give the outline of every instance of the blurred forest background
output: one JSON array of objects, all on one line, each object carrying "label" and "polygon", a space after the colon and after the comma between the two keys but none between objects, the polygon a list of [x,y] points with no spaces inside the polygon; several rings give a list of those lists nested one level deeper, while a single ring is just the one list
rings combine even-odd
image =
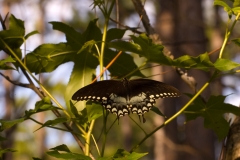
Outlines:
[{"label": "blurred forest background", "polygon": [[[219,7],[213,6],[213,0],[145,0],[143,3],[150,20],[152,26],[162,42],[175,58],[182,56],[184,54],[195,56],[205,52],[210,52],[221,47],[225,30],[227,18],[227,14]],[[99,10],[92,10],[92,0],[0,0],[0,13],[3,18],[9,13],[14,15],[25,22],[26,33],[35,30],[39,31],[39,34],[30,37],[26,43],[28,53],[42,43],[56,43],[65,41],[64,35],[52,30],[51,25],[47,22],[54,21],[61,21],[73,27],[81,32],[86,28],[89,21],[99,17],[99,26],[103,25],[103,17]],[[184,125],[185,118],[182,114],[176,120],[157,132],[153,137],[149,139],[141,146],[141,150],[150,153],[142,159],[171,160],[210,160],[217,159],[220,153],[222,142],[219,142],[213,132],[204,128],[201,117]],[[4,155],[4,160],[26,160],[32,157],[38,157],[44,159],[52,159],[45,153],[47,149],[66,143],[70,147],[72,151],[79,152],[77,144],[69,133],[46,128],[33,132],[40,126],[32,121],[26,121],[0,134],[9,139],[1,144],[1,148],[12,148],[18,150],[17,152]],[[40,99],[32,91],[12,85],[2,77],[0,77],[0,119],[10,119],[21,117],[26,109],[34,108],[35,102]],[[60,102],[64,103],[63,96],[68,79],[72,69],[72,63],[68,63],[61,66],[54,72],[39,75],[43,83]],[[131,147],[132,143],[139,138],[138,131],[127,116],[122,119],[120,124],[114,126],[108,139],[113,148],[105,154],[111,153],[117,149],[113,147],[117,143],[127,150]],[[217,82],[213,83],[204,94],[204,96],[235,93],[227,97],[226,102],[239,106],[239,82],[238,77],[233,75],[224,77]],[[117,0],[119,6],[115,9],[114,13],[111,17],[126,26],[135,27],[140,27],[141,31],[145,32],[144,28],[133,4],[135,0]],[[174,71],[166,67],[153,67],[144,72],[149,76],[153,76],[153,79],[163,81],[176,87],[182,92],[194,93],[179,77]],[[183,97],[181,100],[158,100],[158,106],[163,113],[168,117],[177,112],[186,102]],[[208,79],[209,75],[204,72],[191,70],[186,73],[195,78],[197,82],[197,88],[201,87]],[[225,56],[240,63],[239,50],[233,47],[227,47]],[[54,116],[50,111],[49,114],[43,113],[37,114],[36,119],[41,122],[54,118]],[[148,117],[154,114],[146,114],[146,119],[157,126],[161,125],[164,120],[157,116],[151,119]],[[3,73],[15,80],[19,80],[24,83],[25,79],[20,76],[16,76],[15,71],[6,71]],[[240,30],[235,29],[233,34],[240,36]],[[96,133],[101,132],[101,128],[95,127],[94,132]],[[117,26],[115,22],[111,21],[111,26]],[[218,55],[211,55],[212,61]],[[119,19],[115,19],[119,13]]]}]

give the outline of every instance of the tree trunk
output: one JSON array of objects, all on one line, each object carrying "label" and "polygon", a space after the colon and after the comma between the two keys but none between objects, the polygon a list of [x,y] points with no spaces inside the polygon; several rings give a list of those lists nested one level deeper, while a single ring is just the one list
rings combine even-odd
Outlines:
[{"label": "tree trunk", "polygon": [[[197,56],[202,53],[206,52],[206,39],[204,33],[201,0],[160,0],[159,3],[160,9],[157,15],[156,25],[157,31],[160,35],[160,37],[163,42],[175,57],[175,58],[186,54],[193,56]],[[155,148],[155,159],[162,160],[166,159],[171,160],[178,160],[182,159],[187,160],[210,160],[214,159],[214,138],[213,134],[210,130],[204,129],[203,120],[199,118],[193,121],[189,122],[185,125],[184,120],[185,117],[182,115],[173,121],[164,128],[165,134],[158,138],[155,146],[163,146],[161,152],[158,152],[158,148]],[[165,82],[178,88],[182,92],[193,93],[190,89],[179,77],[175,72],[169,72],[164,75],[164,82]],[[162,110],[167,117],[169,117],[176,113],[186,102],[186,100],[181,101],[177,99],[166,99],[164,102],[164,107]],[[206,73],[194,70],[187,73],[196,79],[198,85],[197,88],[200,88],[203,84],[207,82],[209,77]],[[206,90],[203,96],[210,96],[210,90]],[[168,68],[164,67],[164,71],[172,69]],[[181,99],[185,99],[183,95]]]},{"label": "tree trunk", "polygon": [[226,157],[222,159],[225,160],[239,160],[240,158],[240,133],[239,135],[240,131],[240,117],[236,117],[234,121],[231,126],[229,133],[229,135],[227,140],[226,153]]}]

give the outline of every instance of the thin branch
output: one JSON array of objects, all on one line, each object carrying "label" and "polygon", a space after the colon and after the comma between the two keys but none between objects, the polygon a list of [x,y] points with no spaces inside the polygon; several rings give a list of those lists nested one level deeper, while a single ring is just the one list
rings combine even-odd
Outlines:
[{"label": "thin branch", "polygon": [[32,88],[30,84],[22,83],[15,81],[12,80],[7,76],[0,72],[0,75],[6,79],[8,81],[13,84],[17,86],[21,86],[22,87],[31,89]]},{"label": "thin branch", "polygon": [[150,21],[146,12],[146,10],[145,10],[143,5],[142,4],[141,0],[132,0],[132,1],[134,5],[136,10],[141,18],[142,22],[143,25],[146,30],[146,31],[150,36],[150,34],[154,34],[155,32],[153,28],[150,23]]},{"label": "thin branch", "polygon": [[131,27],[123,24],[119,22],[118,21],[111,18],[109,18],[109,19],[117,24],[122,27],[128,30],[130,30],[135,33],[141,34],[144,32],[137,30],[139,27]]}]

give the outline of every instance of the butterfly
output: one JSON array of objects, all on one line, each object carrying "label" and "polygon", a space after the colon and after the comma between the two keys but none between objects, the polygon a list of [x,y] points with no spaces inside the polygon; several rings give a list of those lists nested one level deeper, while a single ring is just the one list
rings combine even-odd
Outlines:
[{"label": "butterfly", "polygon": [[90,84],[80,89],[73,94],[72,100],[81,101],[85,100],[90,101],[99,102],[105,109],[114,114],[116,114],[118,119],[123,116],[127,115],[131,113],[135,113],[139,115],[139,119],[142,115],[143,122],[145,122],[144,113],[148,112],[155,103],[158,98],[174,97],[178,97],[181,95],[180,91],[172,86],[158,81],[147,79],[141,79],[129,80],[125,78],[121,80],[105,80]]}]

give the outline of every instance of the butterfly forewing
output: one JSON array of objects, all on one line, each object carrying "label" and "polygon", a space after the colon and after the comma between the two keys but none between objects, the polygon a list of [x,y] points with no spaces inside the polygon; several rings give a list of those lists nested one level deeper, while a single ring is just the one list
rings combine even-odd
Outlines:
[{"label": "butterfly forewing", "polygon": [[73,100],[78,100],[76,101],[85,100],[98,101],[102,100],[103,97],[105,97],[109,96],[110,92],[112,92],[112,88],[114,88],[117,86],[115,85],[120,86],[122,85],[121,81],[105,80],[106,81],[102,81],[94,83],[93,83],[84,87],[80,89],[76,92],[75,93],[72,97]]},{"label": "butterfly forewing", "polygon": [[115,114],[119,117],[120,117],[130,113],[129,112],[127,105],[127,97],[126,99],[127,91],[126,86],[123,85],[122,81],[116,80],[104,80],[106,81],[102,81],[91,84],[80,89],[72,96],[72,99],[78,101],[87,100],[99,102],[109,111],[114,114]]}]

